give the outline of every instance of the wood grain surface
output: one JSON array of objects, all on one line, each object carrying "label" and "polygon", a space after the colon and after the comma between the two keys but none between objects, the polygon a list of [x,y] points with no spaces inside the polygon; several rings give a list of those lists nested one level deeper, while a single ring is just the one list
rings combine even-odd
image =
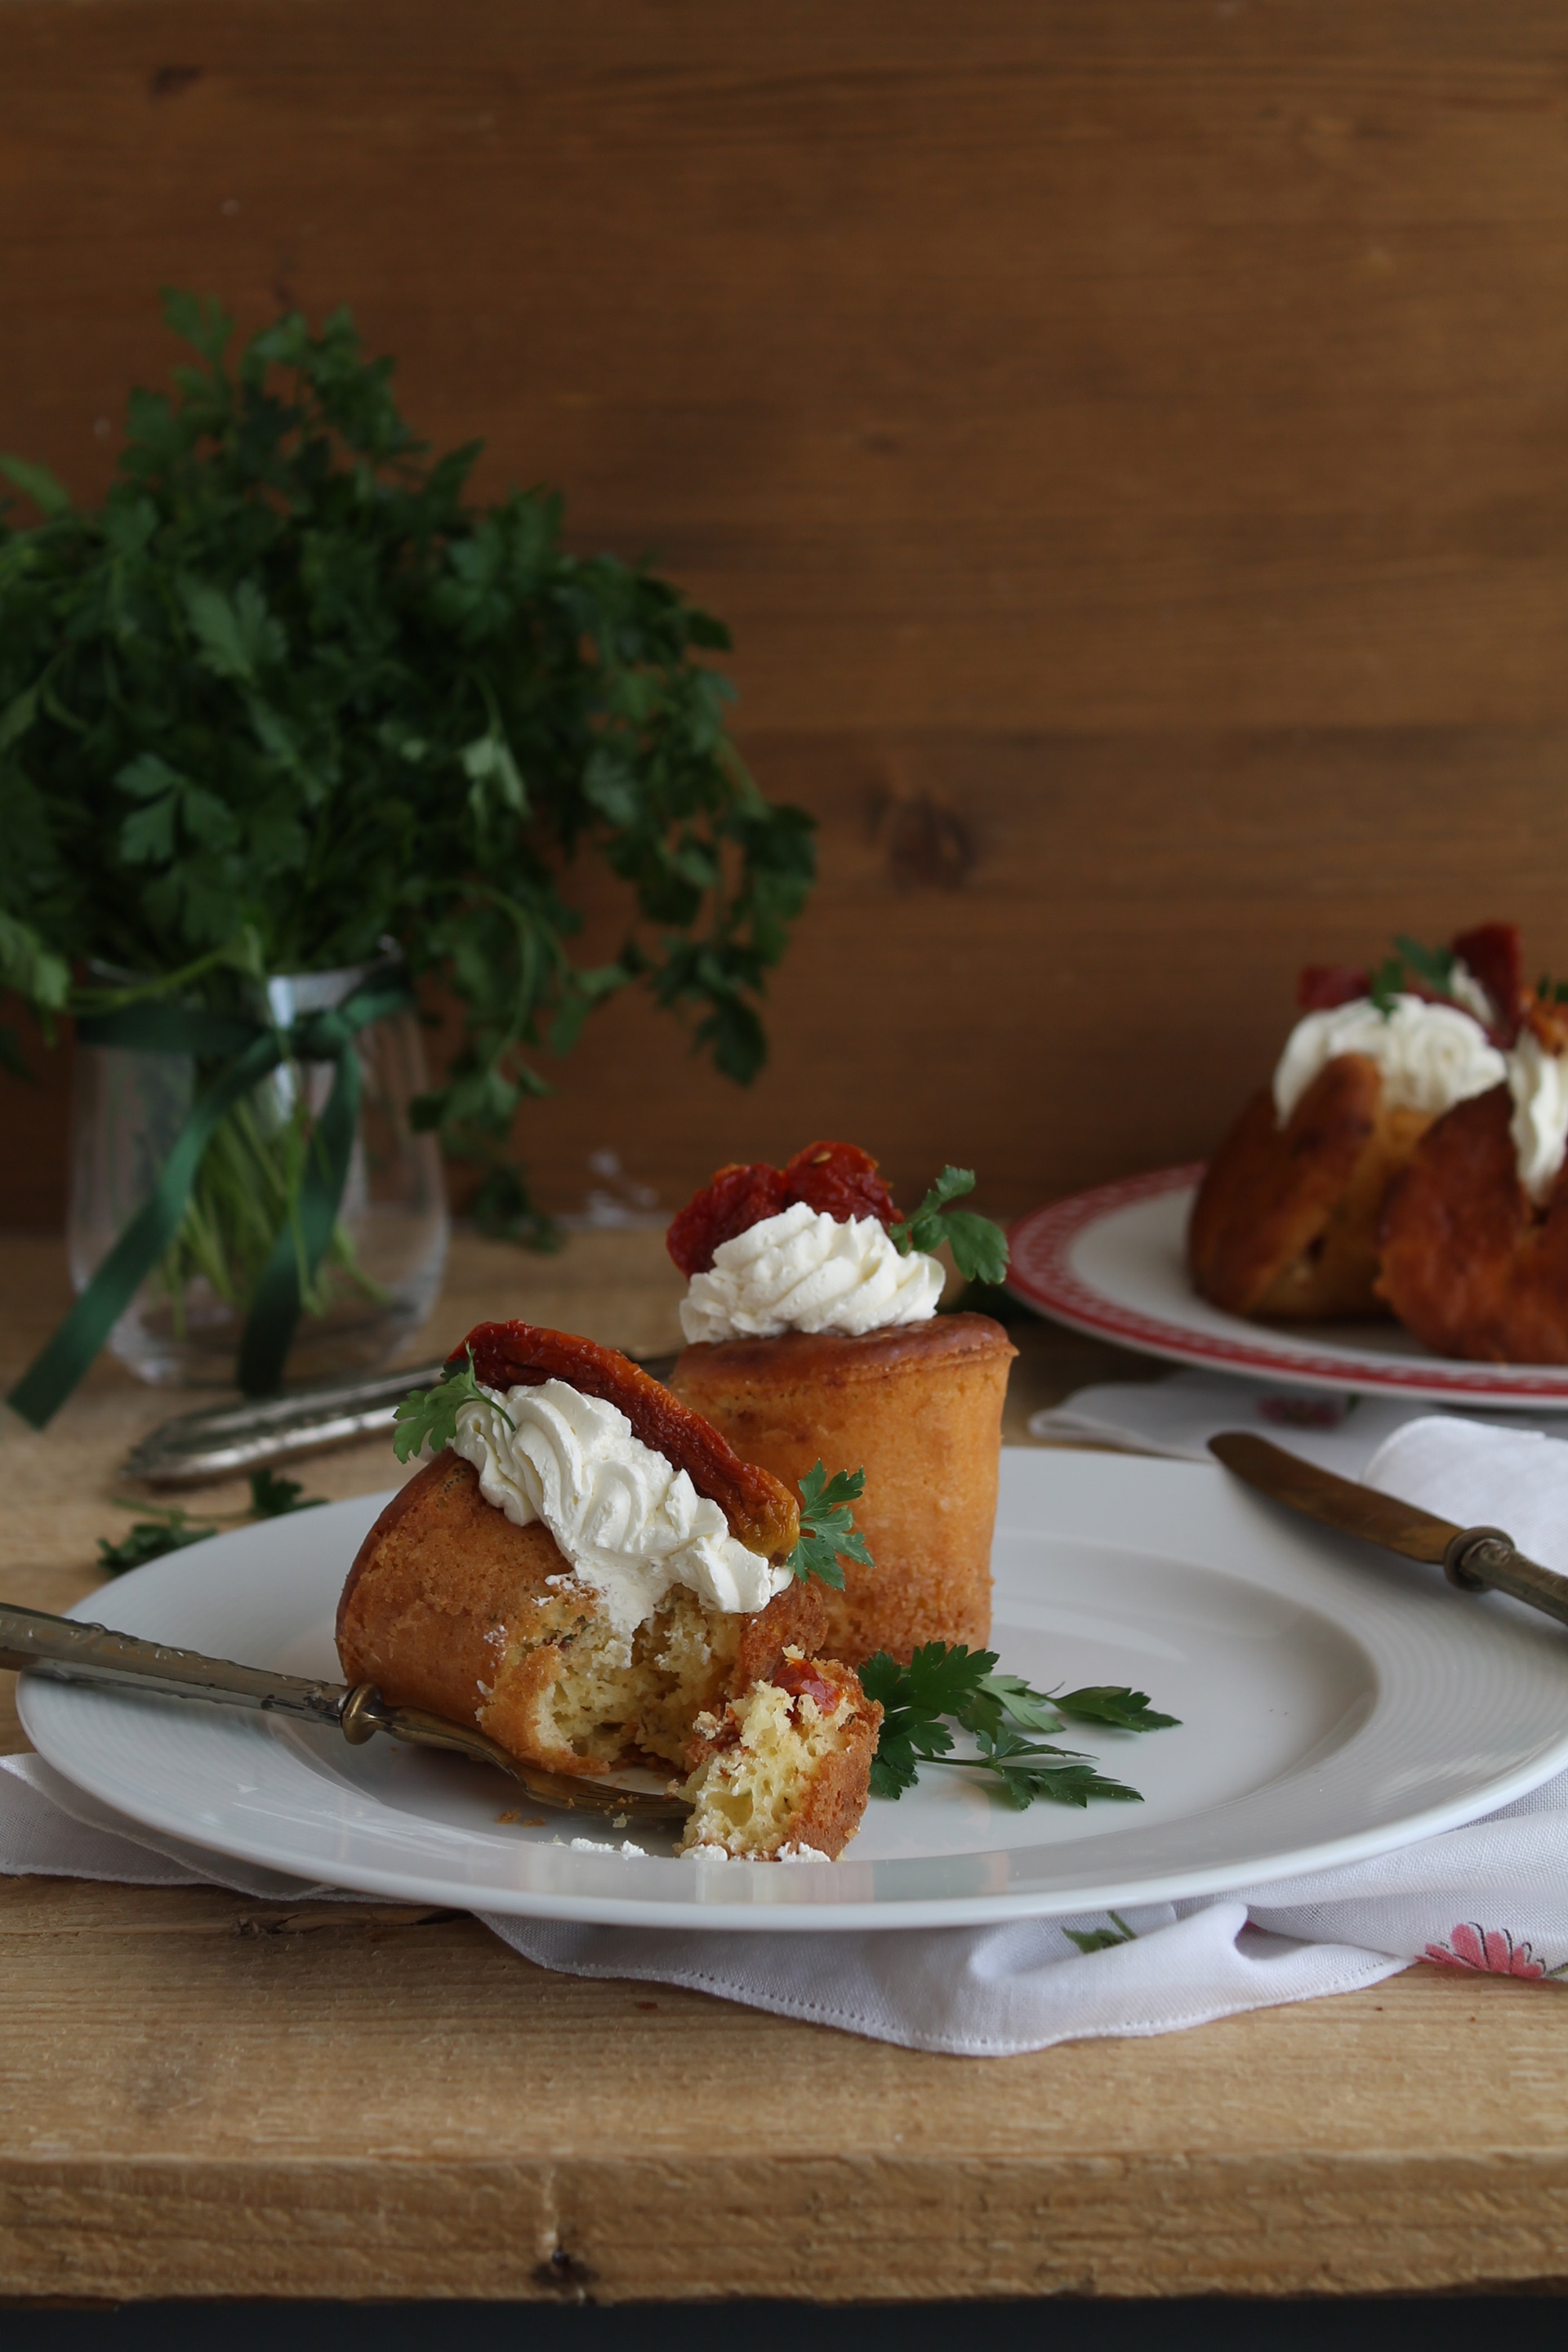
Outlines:
[{"label": "wood grain surface", "polygon": [[[264,1902],[223,1893],[16,1878],[0,1887],[0,2294],[112,2300],[161,2296],[466,2297],[608,2301],[763,2295],[846,2301],[1027,2295],[1336,2294],[1568,2283],[1568,2049],[1561,1990],[1416,1969],[1367,1992],[1246,2016],[1159,2038],[1091,2042],[998,2062],[920,2055],[659,1984],[578,1979],[532,1968],[465,1916],[400,1906]],[[43,1436],[5,1426],[0,1596],[60,1609],[94,1588],[95,1538],[125,1526],[117,1465],[128,1443],[191,1397],[149,1391],[101,1363]],[[437,1321],[443,1333],[486,1313],[521,1312],[650,1348],[670,1334],[677,1285],[653,1234],[580,1236],[550,1263],[461,1238]],[[1008,1435],[1027,1408],[1089,1378],[1147,1373],[1136,1360],[1038,1325],[1020,1327]],[[0,1236],[0,1379],[7,1379],[58,1309],[62,1282],[52,1249]],[[379,1439],[300,1466],[310,1493],[366,1493],[398,1475]],[[0,1752],[23,1745],[7,1694]],[[195,1497],[214,1509],[238,1504],[237,1488]]]},{"label": "wood grain surface", "polygon": [[[720,1159],[786,1152],[813,1132],[860,1135],[910,1190],[946,1156],[974,1161],[996,1207],[1204,1150],[1273,1057],[1300,961],[1366,956],[1395,928],[1437,936],[1470,919],[1517,915],[1537,967],[1568,965],[1565,602],[1568,571],[1568,35],[1545,0],[872,0],[739,11],[710,1],[540,0],[8,0],[0,9],[1,446],[47,460],[85,497],[107,478],[128,383],[162,378],[174,354],[154,314],[160,281],[214,289],[253,326],[281,303],[352,303],[375,346],[397,352],[410,412],[438,442],[486,436],[484,480],[563,484],[575,541],[657,557],[734,625],[741,738],[760,780],[822,819],[823,887],[773,996],[773,1065],[748,1096],[689,1064],[679,1034],[638,1003],[603,1015],[523,1138],[548,1199],[571,1206],[603,1146],[674,1203]],[[58,1221],[64,1160],[64,1060],[36,1096],[0,1077],[0,1216]],[[617,935],[613,891],[584,877],[592,939]]]}]

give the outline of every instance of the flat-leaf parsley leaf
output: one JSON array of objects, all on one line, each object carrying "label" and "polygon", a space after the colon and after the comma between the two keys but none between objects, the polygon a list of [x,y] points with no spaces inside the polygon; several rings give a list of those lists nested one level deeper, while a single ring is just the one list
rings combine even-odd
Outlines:
[{"label": "flat-leaf parsley leaf", "polygon": [[[1037,1691],[1018,1675],[996,1672],[997,1654],[933,1642],[915,1650],[907,1667],[880,1652],[859,1669],[863,1689],[885,1712],[870,1771],[872,1793],[895,1799],[914,1783],[921,1763],[934,1762],[990,1773],[1004,1801],[1022,1810],[1039,1798],[1082,1806],[1092,1797],[1139,1801],[1139,1792],[1100,1773],[1092,1757],[1030,1740],[1021,1734],[1060,1730],[1065,1718],[1096,1721],[1135,1731],[1171,1727],[1177,1719],[1151,1710],[1145,1694],[1117,1686],[1089,1686],[1061,1696]],[[945,1717],[973,1736],[979,1754],[956,1756]]]},{"label": "flat-leaf parsley leaf", "polygon": [[326,1498],[303,1496],[300,1484],[263,1468],[250,1475],[250,1505],[245,1511],[219,1514],[210,1522],[195,1521],[182,1506],[160,1507],[116,1497],[117,1507],[142,1514],[118,1542],[99,1538],[100,1565],[108,1575],[122,1574],[165,1554],[217,1535],[222,1526],[270,1517],[317,1507]]},{"label": "flat-leaf parsley leaf", "polygon": [[950,1202],[973,1191],[976,1180],[973,1171],[946,1166],[911,1218],[890,1227],[890,1237],[901,1255],[915,1251],[933,1253],[944,1240],[949,1244],[955,1266],[963,1277],[995,1286],[1005,1279],[1008,1263],[1008,1245],[1005,1233],[993,1221],[972,1212],[953,1209]]},{"label": "flat-leaf parsley leaf", "polygon": [[796,1580],[805,1583],[814,1575],[831,1589],[842,1590],[845,1582],[842,1559],[867,1566],[874,1564],[864,1536],[856,1528],[850,1506],[861,1496],[865,1484],[864,1468],[828,1476],[821,1458],[798,1483],[801,1496],[800,1537],[786,1563]]},{"label": "flat-leaf parsley leaf", "polygon": [[427,1389],[409,1392],[395,1410],[394,1454],[400,1463],[406,1463],[427,1445],[434,1455],[451,1444],[456,1436],[458,1411],[464,1404],[476,1402],[489,1405],[515,1432],[510,1417],[478,1382],[470,1348],[466,1361],[447,1365],[441,1381]]}]

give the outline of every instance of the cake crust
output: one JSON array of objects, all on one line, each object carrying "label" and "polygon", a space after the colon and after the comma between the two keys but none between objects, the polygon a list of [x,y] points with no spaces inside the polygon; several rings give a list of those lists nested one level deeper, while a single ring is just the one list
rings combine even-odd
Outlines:
[{"label": "cake crust", "polygon": [[1263,1089],[1249,1103],[1206,1169],[1193,1209],[1188,1235],[1189,1266],[1200,1295],[1234,1315],[1288,1320],[1353,1318],[1387,1315],[1388,1306],[1378,1289],[1380,1222],[1387,1192],[1432,1121],[1429,1115],[1387,1105],[1378,1066],[1366,1055],[1348,1054],[1331,1059],[1280,1127],[1270,1090]]},{"label": "cake crust", "polygon": [[1543,1364],[1568,1363],[1568,1170],[1560,1175],[1542,1208],[1534,1207],[1519,1181],[1510,1127],[1512,1098],[1506,1084],[1455,1107],[1429,1129],[1389,1196],[1383,1222],[1381,1282],[1384,1295],[1403,1323],[1436,1353],[1485,1361]]},{"label": "cake crust", "polygon": [[[832,1750],[814,1760],[790,1817],[786,1843],[793,1848],[806,1847],[828,1859],[837,1859],[859,1825],[868,1799],[870,1772],[883,1714],[880,1705],[868,1699],[854,1671],[835,1659],[813,1660],[811,1678],[834,1695],[842,1712],[836,1725],[837,1741]],[[726,1760],[737,1759],[742,1777],[752,1761],[740,1747],[731,1745],[739,1709],[731,1706],[715,1734],[696,1733],[689,1748],[688,1792],[695,1800],[696,1811],[686,1838],[687,1848],[721,1842],[732,1852],[745,1852],[745,1833],[731,1835],[723,1818],[722,1786]],[[798,1717],[805,1703],[795,1699],[793,1711]]]},{"label": "cake crust", "polygon": [[721,1429],[738,1452],[795,1486],[820,1458],[830,1473],[865,1467],[866,1486],[854,1515],[873,1555],[872,1568],[846,1562],[846,1591],[826,1594],[828,1650],[856,1665],[883,1648],[906,1662],[915,1647],[931,1640],[984,1646],[991,1620],[990,1552],[995,1510],[1002,1410],[1014,1348],[1001,1326],[983,1315],[959,1314],[853,1337],[805,1334],[688,1346],[670,1377],[677,1394]]}]

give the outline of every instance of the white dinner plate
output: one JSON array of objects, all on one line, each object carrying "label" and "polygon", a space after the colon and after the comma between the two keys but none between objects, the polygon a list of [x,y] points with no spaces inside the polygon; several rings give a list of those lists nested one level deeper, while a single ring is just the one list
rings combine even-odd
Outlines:
[{"label": "white dinner plate", "polygon": [[1440,1402],[1568,1410],[1568,1367],[1474,1362],[1436,1356],[1394,1321],[1271,1327],[1227,1314],[1201,1298],[1192,1286],[1185,1261],[1185,1229],[1202,1163],[1156,1171],[1081,1192],[1023,1216],[1011,1230],[1008,1287],[1022,1300],[1061,1323],[1157,1357],[1249,1379]]},{"label": "white dinner plate", "polygon": [[[153,1828],[281,1871],[395,1899],[607,1924],[781,1929],[916,1927],[1104,1909],[1205,1894],[1366,1856],[1472,1817],[1528,1790],[1568,1762],[1568,1651],[1563,1634],[1506,1601],[1459,1595],[1438,1574],[1294,1522],[1212,1466],[1051,1450],[1006,1449],[1003,1460],[994,1642],[1005,1664],[1038,1685],[1133,1684],[1182,1726],[1154,1734],[1073,1737],[1145,1801],[1007,1811],[972,1775],[931,1766],[900,1801],[872,1800],[862,1829],[838,1864],[678,1861],[658,1832],[634,1830],[646,1859],[620,1853],[621,1832],[591,1817],[555,1815],[542,1828],[500,1818],[541,1811],[515,1783],[482,1766],[379,1740],[352,1748],[334,1733],[250,1714],[22,1678],[21,1719],[47,1761],[93,1795]],[[373,1496],[264,1523],[189,1547],[93,1595],[76,1613],[182,1646],[310,1675],[337,1674],[331,1633],[336,1598],[357,1544],[385,1498]],[[573,1849],[585,1832],[605,1850]]]}]

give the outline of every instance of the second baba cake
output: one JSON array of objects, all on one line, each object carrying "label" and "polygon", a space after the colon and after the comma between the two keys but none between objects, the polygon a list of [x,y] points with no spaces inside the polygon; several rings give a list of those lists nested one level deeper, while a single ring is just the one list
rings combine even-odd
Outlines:
[{"label": "second baba cake", "polygon": [[781,1170],[760,1163],[723,1170],[671,1223],[669,1251],[689,1283],[680,1315],[687,1339],[670,1385],[743,1455],[794,1490],[820,1462],[828,1473],[864,1471],[855,1515],[871,1560],[847,1560],[844,1590],[826,1593],[826,1648],[855,1664],[883,1649],[903,1661],[927,1641],[984,1646],[991,1624],[990,1555],[996,1501],[1002,1410],[1014,1349],[1001,1325],[981,1314],[937,1314],[944,1271],[933,1255],[908,1245],[908,1228],[871,1157],[853,1145],[811,1144]]},{"label": "second baba cake", "polygon": [[1520,939],[1513,926],[1491,924],[1460,934],[1447,950],[1426,950],[1406,940],[1381,972],[1313,965],[1299,980],[1300,1017],[1288,1037],[1269,1084],[1247,1106],[1205,1170],[1192,1213],[1187,1252],[1195,1286],[1211,1303],[1236,1314],[1273,1319],[1315,1320],[1376,1316],[1390,1311],[1380,1286],[1382,1218],[1392,1188],[1428,1130],[1457,1105],[1489,1092],[1508,1078],[1507,1050],[1518,1031],[1520,987]]}]

